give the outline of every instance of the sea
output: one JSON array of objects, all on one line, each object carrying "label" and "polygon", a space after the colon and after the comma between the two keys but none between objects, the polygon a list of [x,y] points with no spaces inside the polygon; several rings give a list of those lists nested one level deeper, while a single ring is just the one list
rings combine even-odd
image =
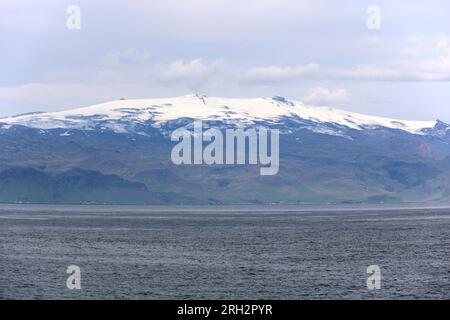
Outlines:
[{"label": "sea", "polygon": [[424,206],[322,206],[152,206],[148,207],[128,206],[0,205],[0,299],[272,299],[290,300],[309,299],[450,299],[450,208],[443,206],[430,207]]}]

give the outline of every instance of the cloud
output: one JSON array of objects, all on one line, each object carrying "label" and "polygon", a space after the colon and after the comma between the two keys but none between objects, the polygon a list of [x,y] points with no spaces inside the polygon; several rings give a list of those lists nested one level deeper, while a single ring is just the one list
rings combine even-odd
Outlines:
[{"label": "cloud", "polygon": [[[152,96],[172,96],[201,91],[204,86],[214,87],[223,85],[230,82],[225,80],[228,74],[221,61],[204,61],[200,58],[189,60],[177,60],[166,63],[159,63],[151,59],[151,55],[147,52],[134,49],[129,49],[122,51],[112,51],[100,58],[97,63],[79,68],[67,68],[48,73],[41,82],[33,82],[9,86],[0,86],[0,108],[7,109],[7,114],[18,113],[9,111],[8,105],[31,106],[47,110],[86,105],[122,98],[146,98]],[[29,111],[24,109],[19,111]]]},{"label": "cloud", "polygon": [[324,68],[318,64],[312,63],[306,65],[290,66],[274,66],[253,68],[249,69],[243,79],[243,83],[248,84],[269,84],[282,81],[315,80],[372,81],[450,81],[449,57],[440,57],[435,59],[425,60],[419,62],[400,65],[383,66],[375,65],[363,65],[352,68]]},{"label": "cloud", "polygon": [[[450,81],[450,43],[449,36],[445,35],[439,35],[433,44],[427,44],[417,38],[409,38],[405,40],[406,48],[390,60],[384,63],[376,64],[367,64],[345,68],[330,68],[324,67],[316,63],[310,63],[302,65],[288,66],[272,66],[252,68],[248,69],[243,78],[243,83],[250,84],[268,84],[283,81],[314,80],[373,81]],[[365,39],[373,44],[371,45],[381,45],[383,40],[380,38]]]},{"label": "cloud", "polygon": [[114,65],[127,64],[141,64],[149,62],[151,57],[150,53],[137,50],[138,49],[130,48],[130,49],[123,51],[116,50],[108,53],[101,59],[101,63],[102,63],[108,66]]},{"label": "cloud", "polygon": [[276,81],[285,81],[299,79],[312,79],[316,78],[320,76],[322,72],[321,68],[318,64],[314,63],[309,63],[309,64],[290,67],[288,66],[280,66],[258,67],[251,68],[247,70],[243,78],[243,83],[268,83]]},{"label": "cloud", "polygon": [[[214,95],[223,93],[240,96],[256,95],[261,96],[268,96],[285,92],[297,94],[293,98],[303,97],[306,102],[316,104],[352,103],[345,89],[340,88],[342,81],[351,81],[355,84],[366,82],[450,82],[450,39],[448,35],[441,34],[432,38],[410,37],[404,40],[405,47],[384,61],[353,66],[349,65],[340,67],[325,66],[315,62],[291,65],[248,66],[244,64],[232,64],[221,59],[205,59],[200,57],[187,59],[180,58],[162,62],[147,51],[130,48],[122,50],[113,50],[86,65],[54,69],[40,76],[39,81],[31,81],[15,85],[0,86],[0,107],[10,113],[11,106],[28,106],[32,110],[37,107],[42,109],[61,108],[77,105],[86,105],[122,97],[133,98],[143,98],[153,96],[169,96],[197,92]],[[307,81],[331,84],[335,89],[328,89],[322,86],[314,87],[309,93],[304,91],[312,84]],[[352,100],[356,95],[356,90],[352,87]],[[374,43],[378,45],[381,40],[373,38]]]},{"label": "cloud", "polygon": [[334,105],[337,103],[349,101],[347,90],[342,88],[331,90],[327,88],[323,87],[314,87],[309,93],[309,94],[303,97],[303,101],[315,105]]},{"label": "cloud", "polygon": [[168,65],[161,68],[158,78],[166,82],[166,83],[175,82],[179,83],[181,82],[192,85],[192,84],[201,85],[201,84],[211,80],[213,76],[221,72],[224,72],[224,70],[220,70],[222,65],[220,61],[214,61],[209,63],[205,63],[201,58],[197,58],[189,61],[178,60],[174,61]]},{"label": "cloud", "polygon": [[341,80],[366,81],[450,81],[450,73],[444,72],[434,72],[420,67],[424,65],[424,61],[410,68],[405,68],[405,66],[398,65],[390,66],[364,65],[351,69],[337,69],[325,70],[322,74],[322,78],[328,79]]},{"label": "cloud", "polygon": [[77,82],[95,84],[121,83],[136,84],[136,85],[143,84],[169,87],[178,86],[189,88],[209,82],[221,81],[227,75],[228,70],[220,60],[205,61],[201,58],[187,59],[188,60],[179,59],[165,63],[162,63],[152,59],[151,55],[147,52],[134,49],[129,49],[122,51],[113,51],[108,53],[99,59],[98,62],[81,68],[68,68],[48,73],[46,80],[49,82]]}]

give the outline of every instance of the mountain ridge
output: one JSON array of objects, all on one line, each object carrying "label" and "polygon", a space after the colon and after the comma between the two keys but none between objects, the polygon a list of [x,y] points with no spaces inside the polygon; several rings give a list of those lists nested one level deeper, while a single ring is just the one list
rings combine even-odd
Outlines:
[{"label": "mountain ridge", "polygon": [[[174,98],[117,100],[96,105],[64,111],[26,114],[4,118],[0,118],[3,129],[7,129],[11,126],[20,125],[44,130],[61,128],[65,129],[94,130],[101,124],[101,128],[119,133],[137,132],[132,128],[137,124],[141,125],[150,122],[157,128],[168,122],[183,118],[198,119],[209,121],[223,121],[229,124],[248,125],[253,125],[257,123],[280,124],[285,119],[308,121],[315,125],[312,127],[336,125],[351,129],[360,130],[381,127],[401,130],[415,134],[425,134],[438,126],[447,129],[448,125],[441,121],[420,121],[402,120],[361,114],[328,107],[315,107],[305,105],[301,102],[288,100],[284,97],[276,96],[272,98],[247,98],[243,99],[210,97],[193,94]],[[332,130],[327,133],[335,134],[336,132]],[[325,130],[319,133],[327,134]]]}]

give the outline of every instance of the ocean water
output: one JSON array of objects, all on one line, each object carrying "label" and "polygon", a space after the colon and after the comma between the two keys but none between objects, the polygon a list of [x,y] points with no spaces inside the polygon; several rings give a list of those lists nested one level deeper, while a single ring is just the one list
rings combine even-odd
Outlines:
[{"label": "ocean water", "polygon": [[[450,299],[450,208],[320,208],[261,206],[199,207],[45,206],[20,205],[2,205],[0,209],[0,298],[5,299],[354,299]],[[81,290],[69,290],[66,285],[68,265],[78,265],[81,270]],[[369,290],[366,283],[368,277],[367,268],[371,265],[379,265],[381,272],[381,289]]]}]

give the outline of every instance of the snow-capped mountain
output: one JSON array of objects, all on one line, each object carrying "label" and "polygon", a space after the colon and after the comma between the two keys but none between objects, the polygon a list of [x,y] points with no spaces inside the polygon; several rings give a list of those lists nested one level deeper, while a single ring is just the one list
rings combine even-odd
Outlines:
[{"label": "snow-capped mountain", "polygon": [[[0,119],[0,202],[67,203],[156,204],[273,203],[358,203],[450,201],[450,134],[448,125],[440,121],[405,121],[364,115],[326,107],[314,107],[280,97],[249,99],[232,99],[190,95],[173,98],[138,100],[119,100],[93,106],[59,112],[27,114]],[[225,127],[249,127],[261,125],[280,129],[279,172],[273,176],[260,176],[259,166],[243,165],[176,165],[170,160],[174,144],[169,137],[172,130],[190,124],[193,119],[203,119],[205,125]]]},{"label": "snow-capped mountain", "polygon": [[406,121],[366,115],[345,111],[328,107],[314,107],[305,105],[301,102],[288,100],[282,97],[245,99],[240,99],[209,97],[197,95],[190,95],[174,98],[127,100],[118,100],[92,106],[58,112],[29,114],[0,119],[0,123],[5,130],[14,124],[39,129],[70,129],[91,130],[96,129],[111,130],[117,133],[139,133],[138,127],[145,124],[158,128],[166,122],[184,118],[201,119],[207,121],[221,121],[229,124],[244,125],[252,125],[258,123],[280,124],[287,120],[302,123],[306,127],[316,132],[334,135],[340,135],[335,126],[359,130],[377,128],[381,127],[401,130],[414,134],[421,135],[436,127],[438,121]]}]

